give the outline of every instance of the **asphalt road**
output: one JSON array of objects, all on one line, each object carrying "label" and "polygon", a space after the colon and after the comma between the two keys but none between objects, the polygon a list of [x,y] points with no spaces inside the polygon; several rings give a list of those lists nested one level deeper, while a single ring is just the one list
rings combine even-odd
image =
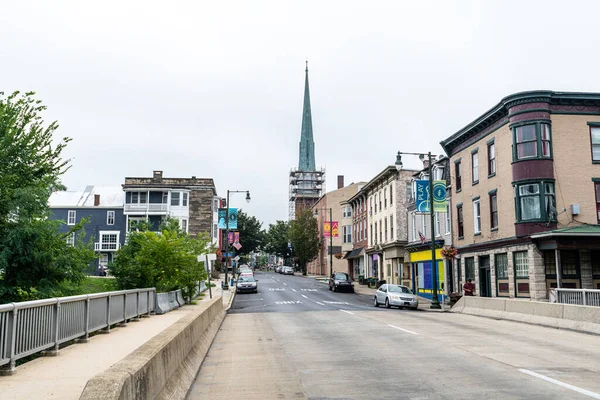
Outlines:
[{"label": "asphalt road", "polygon": [[523,324],[452,313],[373,308],[370,296],[329,292],[326,285],[304,277],[267,274],[256,274],[259,281],[259,294],[236,295],[234,306],[224,321],[188,395],[189,399],[497,399],[579,399],[600,398],[600,337],[596,336]]}]

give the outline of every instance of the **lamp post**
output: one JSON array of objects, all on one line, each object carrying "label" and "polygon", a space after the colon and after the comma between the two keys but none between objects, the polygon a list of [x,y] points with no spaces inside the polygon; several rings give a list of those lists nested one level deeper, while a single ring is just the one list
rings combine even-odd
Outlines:
[{"label": "lamp post", "polygon": [[[332,268],[333,262],[333,249],[332,247],[333,239],[332,208],[321,208],[321,210],[329,210],[330,235],[329,236],[330,243],[329,248],[329,254],[330,274],[328,275],[332,276],[333,274],[333,266]],[[318,209],[315,210],[315,215],[318,215]]]},{"label": "lamp post", "polygon": [[[226,251],[225,254],[226,260],[225,277],[225,281],[223,287],[224,289],[228,289],[228,278],[229,256],[230,247],[229,244],[229,201],[230,193],[246,193],[246,200],[248,204],[251,200],[249,191],[245,191],[227,190],[226,211],[226,224],[225,247]],[[232,276],[235,277],[234,271],[232,269]]]},{"label": "lamp post", "polygon": [[426,154],[422,153],[398,152],[396,164],[401,163],[400,159],[402,154],[407,155],[414,155],[419,156],[422,160],[426,155],[428,158],[429,180],[429,202],[431,234],[431,246],[433,291],[432,296],[432,301],[430,307],[432,309],[442,309],[438,297],[437,285],[438,287],[437,270],[435,249],[435,222],[434,207],[433,184],[433,174],[432,155],[430,151]]}]

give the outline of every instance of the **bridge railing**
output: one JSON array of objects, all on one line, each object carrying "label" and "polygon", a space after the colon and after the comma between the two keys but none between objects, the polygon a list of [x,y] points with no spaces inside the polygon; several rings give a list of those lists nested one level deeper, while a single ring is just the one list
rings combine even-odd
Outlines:
[{"label": "bridge railing", "polygon": [[550,290],[549,297],[549,301],[557,303],[579,305],[600,306],[600,290],[592,289],[576,289],[554,288]]},{"label": "bridge railing", "polygon": [[119,323],[127,323],[127,321],[155,311],[156,292],[154,288],[147,288],[46,299],[0,305],[0,369],[14,371],[16,360],[43,351],[58,352],[60,344],[76,339],[86,342],[90,333],[100,330],[110,331],[110,326]]}]

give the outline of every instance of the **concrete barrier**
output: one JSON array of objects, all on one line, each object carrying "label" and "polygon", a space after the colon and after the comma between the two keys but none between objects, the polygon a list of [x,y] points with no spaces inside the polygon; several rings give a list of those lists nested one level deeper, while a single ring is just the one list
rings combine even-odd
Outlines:
[{"label": "concrete barrier", "polygon": [[497,319],[508,320],[556,328],[573,330],[587,333],[600,334],[600,307],[541,302],[525,300],[463,296],[452,308],[451,312],[480,316]]},{"label": "concrete barrier", "polygon": [[179,289],[175,291],[176,295],[176,299],[179,304],[179,306],[181,306],[185,305],[185,301],[183,297],[181,289]]},{"label": "concrete barrier", "polygon": [[221,297],[206,301],[198,305],[199,309],[185,316],[104,372],[95,376],[88,381],[79,400],[176,399],[184,399],[200,367],[225,316]]},{"label": "concrete barrier", "polygon": [[163,314],[168,312],[172,310],[171,309],[169,301],[169,297],[168,293],[156,293],[156,305],[155,309],[157,314]]},{"label": "concrete barrier", "polygon": [[168,291],[169,301],[169,305],[171,309],[175,309],[179,307],[180,306],[177,300],[176,293],[175,291],[170,291],[169,293]]}]

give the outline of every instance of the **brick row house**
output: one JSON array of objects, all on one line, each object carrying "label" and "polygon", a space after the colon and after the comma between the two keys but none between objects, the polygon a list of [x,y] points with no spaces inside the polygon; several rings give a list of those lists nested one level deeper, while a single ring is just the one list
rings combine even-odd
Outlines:
[{"label": "brick row house", "polygon": [[477,295],[496,297],[522,297],[540,300],[548,299],[548,289],[553,287],[580,288],[600,288],[600,149],[600,93],[578,93],[543,91],[515,93],[507,97],[467,126],[441,142],[450,160],[452,176],[451,201],[453,217],[452,240],[458,251],[455,261],[454,276],[459,291],[466,279],[474,279]]}]

